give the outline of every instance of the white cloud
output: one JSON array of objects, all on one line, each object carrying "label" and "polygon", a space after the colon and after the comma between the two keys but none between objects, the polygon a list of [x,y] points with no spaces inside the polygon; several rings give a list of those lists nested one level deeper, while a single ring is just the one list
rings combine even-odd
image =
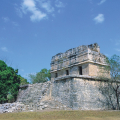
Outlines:
[{"label": "white cloud", "polygon": [[28,11],[32,13],[32,15],[30,17],[31,21],[35,22],[33,21],[39,21],[47,17],[47,14],[46,14],[42,12],[38,9],[37,8],[34,0],[23,0],[22,7],[22,9],[25,15]]},{"label": "white cloud", "polygon": [[8,49],[6,47],[2,47],[1,50],[5,52],[8,52]]},{"label": "white cloud", "polygon": [[53,12],[54,11],[54,7],[52,7],[50,1],[45,1],[47,2],[38,1],[40,2],[40,6],[46,10],[48,12]]},{"label": "white cloud", "polygon": [[[59,0],[52,1],[50,0],[21,0],[23,1],[21,5],[21,8],[16,9],[17,14],[22,18],[23,13],[26,14],[29,12],[30,14],[31,12],[30,20],[34,22],[35,21],[39,21],[43,19],[48,18],[48,15],[52,15],[53,17],[55,16],[54,13],[55,10],[58,11],[59,8],[59,12],[57,13],[59,13],[61,8],[66,6]],[[54,4],[56,8],[54,8],[52,5]],[[21,12],[22,10],[22,14]]]},{"label": "white cloud", "polygon": [[34,11],[34,13],[31,17],[30,15],[30,18],[32,21],[37,21],[41,20],[46,17],[46,14],[42,13],[43,12],[36,10],[38,11]]},{"label": "white cloud", "polygon": [[3,17],[1,18],[5,21],[3,22],[8,22],[9,20],[9,18],[7,17]]},{"label": "white cloud", "polygon": [[94,20],[96,23],[100,23],[104,22],[105,19],[103,14],[97,14],[99,15],[95,17]]},{"label": "white cloud", "polygon": [[100,5],[104,3],[105,2],[107,1],[105,0],[101,0],[100,3],[97,4]]},{"label": "white cloud", "polygon": [[57,0],[55,2],[55,6],[59,8],[61,7],[65,7],[65,6],[61,1]]}]

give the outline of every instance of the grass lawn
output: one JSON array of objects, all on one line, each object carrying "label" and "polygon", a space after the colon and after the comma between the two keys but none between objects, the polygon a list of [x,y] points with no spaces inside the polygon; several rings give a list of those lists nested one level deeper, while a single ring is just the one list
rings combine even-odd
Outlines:
[{"label": "grass lawn", "polygon": [[46,111],[42,112],[26,112],[12,113],[8,113],[0,114],[0,120],[120,120],[120,111]]}]

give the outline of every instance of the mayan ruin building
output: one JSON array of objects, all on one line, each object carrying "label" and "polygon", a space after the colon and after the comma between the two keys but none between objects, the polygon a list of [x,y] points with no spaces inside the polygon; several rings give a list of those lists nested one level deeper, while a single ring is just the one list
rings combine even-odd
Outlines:
[{"label": "mayan ruin building", "polygon": [[92,77],[99,76],[101,72],[100,70],[100,66],[104,66],[103,67],[107,65],[105,59],[106,61],[106,56],[100,53],[100,48],[97,43],[93,43],[95,44],[88,45],[84,45],[71,49],[68,50],[64,53],[59,53],[56,55],[52,57],[51,64],[51,80],[53,81],[59,79],[64,79],[65,75],[67,78],[68,76],[71,77]]},{"label": "mayan ruin building", "polygon": [[[101,79],[97,77],[105,75],[106,77],[110,77],[110,72],[107,73],[104,68],[104,67],[109,65],[106,62],[106,56],[100,53],[100,48],[97,43],[93,43],[95,44],[88,45],[84,45],[68,50],[64,53],[60,53],[52,57],[51,64],[50,62],[51,68],[51,81],[50,81],[43,83],[38,83],[34,84],[24,85],[20,87],[17,102],[21,102],[30,107],[27,108],[32,110],[35,109],[41,110],[46,109],[56,109],[63,110],[61,109],[67,110],[71,109],[72,110],[106,110],[111,109],[110,103],[106,97],[99,88],[100,82]],[[113,102],[114,100],[114,95],[113,98]]]}]

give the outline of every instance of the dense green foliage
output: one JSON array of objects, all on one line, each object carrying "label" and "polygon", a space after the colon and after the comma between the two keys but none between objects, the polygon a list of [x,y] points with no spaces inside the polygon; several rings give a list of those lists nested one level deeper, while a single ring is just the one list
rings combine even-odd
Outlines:
[{"label": "dense green foliage", "polygon": [[43,69],[35,75],[29,74],[29,75],[31,82],[31,83],[35,84],[33,83],[41,83],[49,81],[51,78],[50,70],[48,70],[44,68],[45,69]]},{"label": "dense green foliage", "polygon": [[[3,103],[8,101],[10,99],[8,98],[13,99],[15,100],[17,96],[19,88],[20,82],[20,75],[18,75],[18,69],[14,70],[12,67],[8,67],[4,61],[0,60],[0,103]],[[9,95],[11,96],[8,96]]]}]

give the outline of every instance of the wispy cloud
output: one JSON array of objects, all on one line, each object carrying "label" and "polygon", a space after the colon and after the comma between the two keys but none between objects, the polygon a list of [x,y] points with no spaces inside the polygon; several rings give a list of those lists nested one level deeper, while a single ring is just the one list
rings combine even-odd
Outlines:
[{"label": "wispy cloud", "polygon": [[32,14],[30,17],[31,21],[35,22],[33,21],[39,21],[47,17],[47,14],[40,11],[36,6],[36,4],[34,0],[23,0],[22,7],[23,13],[26,14],[27,12],[31,12]]},{"label": "wispy cloud", "polygon": [[54,7],[51,6],[51,2],[49,1],[39,1],[41,7],[45,9],[46,11],[50,13],[54,11]]},{"label": "wispy cloud", "polygon": [[103,14],[98,14],[93,20],[97,23],[103,23],[105,19]]},{"label": "wispy cloud", "polygon": [[105,0],[101,0],[100,3],[97,4],[100,5],[104,3],[105,2],[107,1]]},{"label": "wispy cloud", "polygon": [[21,18],[23,17],[23,15],[22,11],[18,6],[17,4],[14,4],[17,15]]},{"label": "wispy cloud", "polygon": [[120,52],[120,49],[114,49],[119,52]]},{"label": "wispy cloud", "polygon": [[9,20],[9,18],[7,17],[2,17],[2,18],[4,22],[8,22]]},{"label": "wispy cloud", "polygon": [[1,50],[5,52],[8,52],[8,49],[5,47],[1,47]]},{"label": "wispy cloud", "polygon": [[65,6],[60,0],[56,0],[55,2],[55,6],[59,8],[61,7],[65,7]]},{"label": "wispy cloud", "polygon": [[116,45],[120,45],[120,40],[117,40],[115,44]]}]

